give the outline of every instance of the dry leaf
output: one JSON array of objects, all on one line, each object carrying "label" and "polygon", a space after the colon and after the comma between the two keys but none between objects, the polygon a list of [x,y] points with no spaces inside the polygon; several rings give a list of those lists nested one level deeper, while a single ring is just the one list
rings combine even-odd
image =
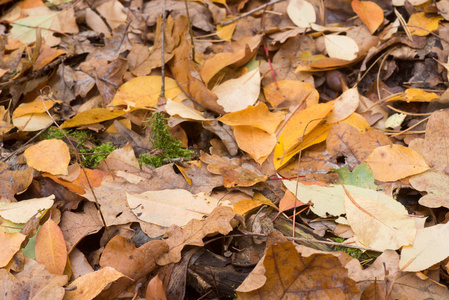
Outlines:
[{"label": "dry leaf", "polygon": [[11,233],[0,230],[0,240],[2,241],[0,245],[0,268],[4,267],[8,264],[15,254],[17,252],[21,249],[22,242],[25,240],[26,236],[18,232]]},{"label": "dry leaf", "polygon": [[345,119],[355,112],[360,102],[357,87],[349,89],[342,93],[343,94],[334,101],[334,106],[332,111],[329,115],[326,120],[327,123],[334,123],[339,122]]},{"label": "dry leaf", "polygon": [[411,15],[407,23],[407,27],[408,26],[412,35],[419,36],[427,36],[432,32],[438,30],[439,21],[443,20],[444,18],[440,16],[436,16],[428,17],[426,16],[425,12],[419,12]]},{"label": "dry leaf", "polygon": [[117,109],[96,108],[88,110],[78,113],[76,116],[69,120],[64,122],[61,126],[62,129],[76,127],[98,123],[114,119],[124,115],[130,111],[119,110]]},{"label": "dry leaf", "polygon": [[35,215],[39,212],[42,212],[38,216],[42,216],[54,203],[55,196],[53,195],[43,198],[39,198],[24,200],[17,202],[6,204],[7,205],[0,204],[0,217],[1,217],[15,223],[25,223]]},{"label": "dry leaf", "polygon": [[263,88],[264,94],[267,101],[274,107],[288,107],[296,105],[304,105],[304,108],[309,107],[313,105],[318,104],[319,97],[319,93],[312,85],[308,83],[295,80],[282,80],[277,82],[277,85],[273,82]]},{"label": "dry leaf", "polygon": [[280,299],[284,298],[289,299],[351,299],[360,291],[355,282],[348,277],[348,270],[342,266],[339,259],[329,254],[314,254],[308,257],[304,257],[299,254],[291,242],[287,241],[271,245],[267,250],[263,263],[265,269],[264,276],[266,280],[260,288],[250,289],[249,284],[246,284],[246,291],[242,292],[239,286],[237,290],[238,299],[253,299],[257,298],[268,299]]},{"label": "dry leaf", "polygon": [[381,251],[388,249],[396,250],[403,246],[412,245],[415,238],[417,230],[414,219],[408,216],[407,210],[398,202],[392,198],[380,192],[351,186],[350,191],[345,190],[345,203],[346,217],[351,228],[363,244],[368,247]]},{"label": "dry leaf", "polygon": [[259,97],[260,89],[260,81],[261,79],[259,69],[257,68],[238,78],[228,80],[213,89],[213,91],[218,97],[217,103],[223,107],[225,112],[234,112],[242,110],[255,103]]},{"label": "dry leaf", "polygon": [[54,175],[68,175],[68,166],[70,162],[70,153],[69,148],[66,143],[60,140],[56,139],[50,139],[48,140],[44,140],[30,147],[25,150],[24,155],[26,159],[29,166],[39,171],[47,172]]},{"label": "dry leaf", "polygon": [[255,127],[265,131],[270,134],[274,134],[278,126],[284,119],[285,114],[282,112],[270,112],[266,104],[261,102],[254,106],[249,106],[242,110],[236,112],[232,112],[225,115],[218,119],[219,120],[224,123],[231,126],[240,126],[245,125]]},{"label": "dry leaf", "polygon": [[351,3],[352,8],[368,28],[373,34],[377,29],[383,22],[384,18],[384,14],[382,8],[378,6],[375,2],[369,1],[365,1],[353,0]]},{"label": "dry leaf", "polygon": [[288,4],[287,9],[287,13],[289,17],[296,26],[303,28],[308,28],[311,23],[316,23],[316,15],[314,7],[308,1],[302,0],[291,0]]},{"label": "dry leaf", "polygon": [[356,42],[351,38],[347,36],[337,35],[326,35],[324,38],[325,46],[329,56],[331,58],[339,59],[349,61],[356,59],[359,51],[359,48]]},{"label": "dry leaf", "polygon": [[276,144],[277,139],[275,134],[271,134],[264,131],[255,127],[249,126],[235,126],[234,129],[234,135],[237,143],[240,149],[244,151],[256,161],[257,163],[262,164],[268,157],[273,150]]},{"label": "dry leaf", "polygon": [[375,148],[369,156],[365,160],[373,172],[375,180],[384,181],[393,181],[424,172],[429,169],[429,167],[422,157],[417,152],[410,148],[399,145],[389,145]]},{"label": "dry leaf", "polygon": [[50,218],[39,230],[37,234],[35,249],[36,261],[41,264],[45,265],[48,271],[53,274],[62,275],[64,271],[66,265],[67,259],[67,250],[65,242],[64,237],[61,230],[57,224]]},{"label": "dry leaf", "polygon": [[64,300],[89,300],[94,298],[109,284],[124,276],[123,274],[117,271],[111,267],[105,267],[97,271],[89,273],[74,280],[67,288],[67,290],[64,296]]}]

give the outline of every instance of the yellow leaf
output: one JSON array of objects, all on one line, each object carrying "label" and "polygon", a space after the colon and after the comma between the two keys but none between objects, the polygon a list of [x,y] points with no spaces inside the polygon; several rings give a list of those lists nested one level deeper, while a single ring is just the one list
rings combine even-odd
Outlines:
[{"label": "yellow leaf", "polygon": [[276,209],[278,208],[268,199],[260,193],[256,192],[254,195],[252,200],[242,200],[238,202],[233,206],[233,210],[238,214],[243,215],[263,205],[268,205]]},{"label": "yellow leaf", "polygon": [[238,144],[239,148],[249,154],[257,163],[262,164],[266,159],[272,151],[276,144],[276,134],[271,134],[257,128],[250,126],[236,126],[234,129],[234,135]]},{"label": "yellow leaf", "polygon": [[284,129],[280,135],[274,151],[274,163],[276,169],[287,163],[289,161],[284,156],[292,149],[300,143],[304,136],[313,130],[331,111],[333,107],[333,102],[329,102],[324,104],[318,104],[306,109],[298,111],[292,115],[286,124]]},{"label": "yellow leaf", "polygon": [[[221,39],[225,41],[230,42],[232,38],[234,32],[237,25],[237,21],[225,26],[217,25],[216,35]],[[227,20],[226,18],[225,22]]]},{"label": "yellow leaf", "polygon": [[417,152],[410,148],[399,145],[388,145],[375,148],[369,156],[365,160],[373,172],[375,179],[386,182],[389,181],[394,181],[413,175],[419,174],[429,169],[429,167],[425,161]]},{"label": "yellow leaf", "polygon": [[[117,91],[112,102],[107,106],[123,106],[139,108],[152,107],[157,104],[161,89],[161,83],[162,81],[161,76],[140,76],[132,79],[123,84]],[[165,96],[168,98],[173,99],[179,95],[183,94],[182,90],[178,86],[175,80],[167,77],[165,79]]]},{"label": "yellow leaf", "polygon": [[62,103],[62,101],[54,100],[46,100],[44,101],[37,101],[26,104],[18,107],[14,110],[12,118],[17,118],[28,114],[39,113],[46,113],[46,111],[51,109],[55,103]]},{"label": "yellow leaf", "polygon": [[439,16],[430,17],[426,17],[425,12],[420,12],[418,13],[412,14],[409,19],[407,24],[410,29],[410,31],[412,35],[421,36],[426,36],[432,32],[437,30],[438,29],[439,21],[444,19],[443,17]]},{"label": "yellow leaf", "polygon": [[70,162],[70,155],[68,146],[62,141],[57,139],[50,139],[48,140],[44,140],[32,146],[25,150],[24,155],[26,159],[29,166],[39,171],[47,172],[53,175],[68,175],[68,166]]},{"label": "yellow leaf", "polygon": [[285,113],[281,112],[276,112],[274,113],[270,112],[266,104],[260,103],[256,106],[249,106],[245,109],[235,112],[227,114],[218,119],[224,123],[231,126],[239,126],[243,125],[252,126],[258,128],[267,132],[271,134],[275,132],[278,126],[284,119]]},{"label": "yellow leaf", "polygon": [[71,119],[64,122],[61,126],[61,128],[69,128],[93,124],[102,122],[114,119],[119,117],[129,112],[129,111],[107,108],[96,108],[81,112]]},{"label": "yellow leaf", "polygon": [[351,4],[354,11],[360,18],[368,28],[373,34],[377,29],[383,22],[384,18],[384,14],[382,9],[375,3],[370,1],[365,1],[353,0]]},{"label": "yellow leaf", "polygon": [[435,93],[431,92],[427,92],[423,90],[415,88],[410,88],[406,90],[403,93],[392,97],[387,100],[387,102],[396,101],[417,102],[430,102],[434,100],[439,99],[439,96]]}]

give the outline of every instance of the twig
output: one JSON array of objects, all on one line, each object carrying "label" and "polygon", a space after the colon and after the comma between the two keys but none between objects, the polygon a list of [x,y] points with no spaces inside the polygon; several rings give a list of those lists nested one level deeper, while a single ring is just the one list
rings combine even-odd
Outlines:
[{"label": "twig", "polygon": [[160,98],[166,99],[165,98],[165,34],[166,14],[166,0],[164,0],[162,11],[162,15],[161,36],[161,81],[162,79],[161,85]]},{"label": "twig", "polygon": [[286,237],[286,239],[296,241],[301,241],[305,242],[314,243],[324,244],[338,246],[349,248],[352,248],[367,251],[380,252],[382,252],[377,250],[361,246],[354,245],[350,245],[342,243],[327,241],[319,240],[304,238]]},{"label": "twig", "polygon": [[192,25],[189,13],[188,3],[187,0],[184,0],[185,5],[186,9],[186,13],[189,24],[189,30],[190,38],[192,46],[192,59],[194,63],[197,63],[195,59],[195,47],[194,43],[193,34]]},{"label": "twig", "polygon": [[268,6],[285,0],[273,0],[252,10],[237,17],[233,19],[226,21],[221,22],[220,25],[221,26],[225,26],[235,22],[252,14],[267,7]]}]

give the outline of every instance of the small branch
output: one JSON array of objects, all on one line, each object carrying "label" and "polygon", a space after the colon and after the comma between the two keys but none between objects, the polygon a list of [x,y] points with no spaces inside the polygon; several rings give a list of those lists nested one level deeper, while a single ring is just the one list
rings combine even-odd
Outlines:
[{"label": "small branch", "polygon": [[161,36],[161,61],[162,59],[161,66],[161,78],[162,80],[161,85],[160,98],[166,99],[165,98],[165,34],[166,14],[166,0],[164,0],[162,11],[162,15]]},{"label": "small branch", "polygon": [[192,25],[189,13],[188,3],[187,0],[184,0],[185,5],[186,9],[186,13],[189,24],[189,30],[190,38],[192,46],[192,59],[196,64],[195,53],[195,47],[194,43],[193,34]]},{"label": "small branch", "polygon": [[286,237],[286,239],[296,241],[300,241],[312,243],[317,243],[331,245],[349,248],[357,249],[367,251],[380,252],[378,253],[383,252],[377,250],[361,246],[351,245],[346,244],[342,243],[327,241],[311,239],[303,238],[290,237]]},{"label": "small branch", "polygon": [[273,0],[252,10],[237,17],[233,19],[226,21],[221,22],[220,25],[221,26],[225,26],[235,22],[252,14],[258,11],[266,8],[266,7],[279,2],[283,1],[285,0]]}]

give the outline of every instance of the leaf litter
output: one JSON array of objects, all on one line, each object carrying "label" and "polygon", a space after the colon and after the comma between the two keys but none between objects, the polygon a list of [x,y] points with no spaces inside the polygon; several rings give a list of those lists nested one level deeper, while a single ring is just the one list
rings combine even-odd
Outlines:
[{"label": "leaf litter", "polygon": [[30,294],[52,299],[130,298],[134,299],[259,298],[268,299],[295,298],[370,299],[375,297],[448,299],[449,295],[447,219],[448,211],[449,157],[447,73],[449,41],[447,4],[427,1],[269,1],[125,1],[5,1],[0,1],[3,38],[0,53],[1,100],[0,113],[1,150],[0,177],[0,280],[8,299],[18,299]]}]

